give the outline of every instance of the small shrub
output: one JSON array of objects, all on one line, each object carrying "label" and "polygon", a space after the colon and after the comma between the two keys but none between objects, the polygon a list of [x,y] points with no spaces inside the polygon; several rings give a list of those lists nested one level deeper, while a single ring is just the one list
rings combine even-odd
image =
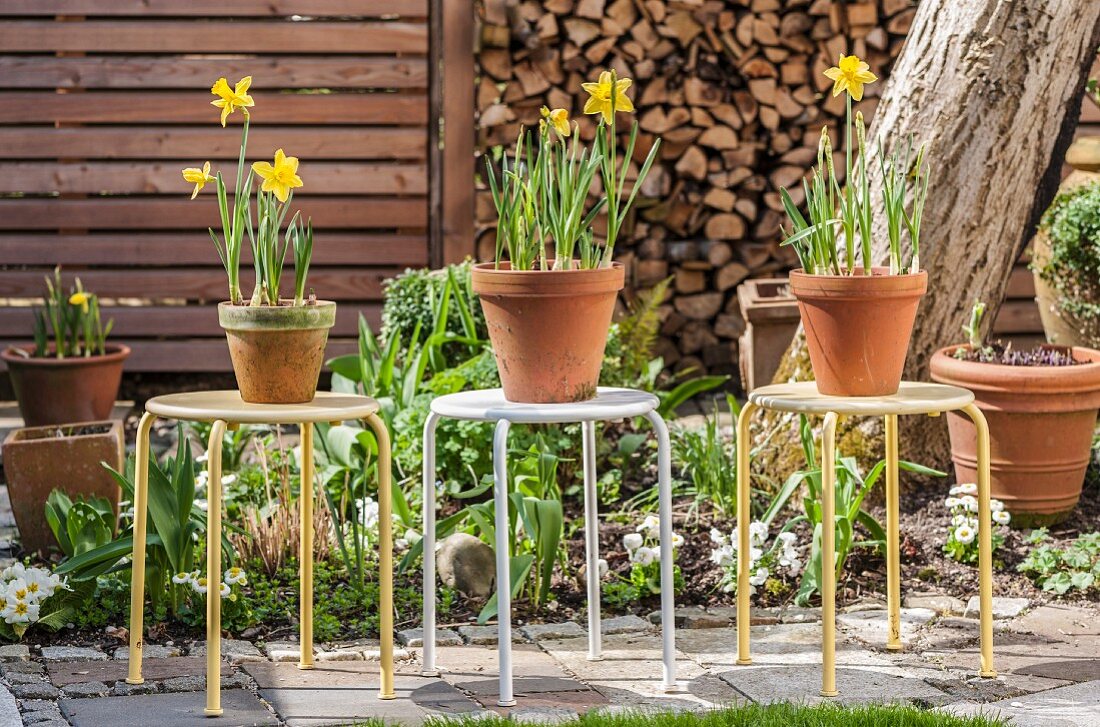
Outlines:
[{"label": "small shrub", "polygon": [[[754,521],[749,525],[750,543],[750,593],[755,594],[760,586],[769,591],[780,590],[781,582],[775,576],[781,569],[796,577],[804,567],[795,533],[785,529],[780,532],[771,546],[767,548],[768,526],[761,521]],[[723,570],[721,589],[726,592],[736,592],[738,564],[738,528],[734,527],[729,536],[715,528],[710,531],[711,542],[715,545],[710,557],[711,561]]]},{"label": "small shrub", "polygon": [[1095,346],[1100,344],[1100,182],[1078,187],[1057,196],[1042,218],[1040,228],[1048,234],[1050,242],[1050,256],[1048,260],[1037,260],[1033,265],[1040,275],[1057,292],[1056,312],[1081,331],[1088,345]]},{"label": "small shrub", "polygon": [[1083,534],[1063,549],[1047,544],[1048,536],[1046,527],[1032,531],[1029,541],[1036,546],[1028,554],[1026,558],[1018,567],[1019,571],[1030,576],[1035,583],[1045,591],[1060,595],[1075,591],[1083,594],[1100,586],[1100,532]]}]

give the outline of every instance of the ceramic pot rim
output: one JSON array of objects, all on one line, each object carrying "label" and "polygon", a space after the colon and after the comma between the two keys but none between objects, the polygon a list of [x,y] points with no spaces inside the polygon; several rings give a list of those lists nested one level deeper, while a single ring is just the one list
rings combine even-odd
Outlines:
[{"label": "ceramic pot rim", "polygon": [[611,267],[594,269],[546,270],[511,270],[508,262],[502,262],[499,269],[494,262],[474,264],[471,273],[471,281],[474,292],[480,295],[570,296],[588,294],[616,293],[625,286],[625,268],[621,262],[613,262]]},{"label": "ceramic pot rim", "polygon": [[917,274],[907,273],[891,275],[886,267],[873,267],[871,275],[809,275],[800,268],[790,272],[789,281],[791,292],[797,298],[861,299],[869,297],[880,298],[921,296],[927,291],[928,281],[927,271],[921,269]]},{"label": "ceramic pot rim", "polygon": [[60,359],[51,356],[45,357],[24,357],[10,353],[10,349],[14,348],[30,352],[34,350],[34,344],[16,344],[7,347],[0,352],[0,358],[9,365],[50,368],[61,368],[98,365],[124,361],[130,354],[132,349],[125,344],[117,343],[105,343],[105,355],[79,356],[73,356]]},{"label": "ceramic pot rim", "polygon": [[336,303],[332,301],[320,300],[301,306],[292,306],[290,300],[284,298],[279,306],[257,306],[237,305],[224,301],[218,304],[219,323],[223,329],[235,331],[286,331],[328,329],[335,324]]},{"label": "ceramic pot rim", "polygon": [[[1076,360],[1084,359],[1084,363],[1068,366],[1014,366],[1002,364],[967,361],[954,358],[951,354],[960,348],[969,349],[969,344],[957,344],[937,350],[931,360],[933,378],[944,383],[950,383],[974,390],[1002,392],[1021,395],[1094,394],[1100,395],[1100,350],[1076,346],[1071,349]],[[1083,402],[1082,408],[1091,408]]]}]

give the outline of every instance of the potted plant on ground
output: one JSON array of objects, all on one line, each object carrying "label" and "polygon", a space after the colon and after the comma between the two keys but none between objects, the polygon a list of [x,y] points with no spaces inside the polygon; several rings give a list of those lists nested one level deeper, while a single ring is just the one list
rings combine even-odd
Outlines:
[{"label": "potted plant on ground", "polygon": [[[975,305],[969,324],[963,327],[970,341],[966,344],[948,346],[933,354],[930,373],[935,381],[971,389],[989,424],[991,455],[991,488],[993,497],[1003,501],[1018,525],[1029,526],[1058,522],[1071,512],[1079,499],[1091,451],[1100,400],[1100,351],[1088,348],[1044,345],[1028,350],[1016,350],[1000,343],[986,344],[980,331],[985,306],[980,302]],[[976,431],[968,417],[949,414],[948,423],[956,475],[959,482],[976,482]]]},{"label": "potted plant on ground", "polygon": [[[222,229],[221,238],[211,228],[209,232],[228,276],[230,298],[218,306],[219,321],[226,333],[238,386],[243,400],[255,403],[303,403],[314,399],[329,330],[335,323],[336,303],[305,296],[306,280],[312,255],[313,233],[311,219],[303,221],[299,211],[291,216],[280,241],[280,236],[292,201],[294,189],[303,186],[296,157],[287,156],[282,148],[275,150],[273,162],[254,162],[245,176],[245,162],[252,98],[247,92],[252,81],[249,75],[232,87],[221,77],[210,90],[217,97],[211,104],[221,109],[221,126],[239,108],[243,114],[243,126],[232,205],[221,172],[210,175],[210,163],[182,170],[184,180],[193,185],[193,200],[207,183],[215,182]],[[246,233],[252,250],[256,281],[250,298],[242,296],[239,273],[242,248]],[[282,297],[282,274],[286,253],[293,249],[295,278],[293,299]],[[256,216],[253,224],[250,201],[255,176],[263,180],[256,193]]]},{"label": "potted plant on ground", "polygon": [[[877,156],[889,239],[889,267],[872,266],[873,212],[863,116],[857,111],[853,120],[859,154],[853,162],[853,125],[852,102],[861,100],[864,85],[878,80],[857,56],[841,56],[837,67],[826,70],[825,75],[834,81],[833,94],[847,93],[845,176],[841,180],[834,171],[832,145],[826,128],[822,128],[817,163],[809,180],[803,180],[808,219],[800,212],[786,189],[781,189],[781,199],[791,226],[785,245],[793,245],[802,267],[790,273],[790,288],[798,302],[814,376],[821,394],[845,396],[874,396],[894,394],[898,389],[919,302],[927,287],[927,275],[919,265],[919,234],[929,178],[922,145],[914,154],[911,140],[888,155],[881,147]],[[913,256],[903,260],[902,236],[908,231]]]},{"label": "potted plant on ground", "polygon": [[79,277],[66,294],[62,281],[60,268],[55,268],[53,276],[45,278],[46,290],[43,308],[34,310],[34,344],[10,346],[0,354],[8,369],[21,414],[27,427],[103,420],[109,417],[118,393],[124,361],[131,351],[123,344],[108,344],[106,340],[113,326],[113,321],[102,322],[98,296],[84,289]]},{"label": "potted plant on ground", "polygon": [[[537,135],[521,129],[511,164],[505,153],[499,177],[487,163],[489,184],[498,215],[495,262],[475,265],[471,283],[481,302],[507,400],[540,403],[582,401],[595,396],[607,337],[618,291],[624,286],[624,267],[613,260],[615,242],[636,196],[656,156],[661,140],[655,139],[628,191],[626,180],[638,137],[638,122],[633,123],[621,162],[617,151],[616,113],[634,111],[626,92],[632,81],[606,70],[597,82],[582,84],[589,97],[583,111],[600,116],[591,150],[579,140],[579,127],[570,124],[567,109],[543,109]],[[602,245],[596,241],[592,225],[598,215],[606,210],[606,237]],[[598,175],[603,197],[589,205],[589,194]]]}]

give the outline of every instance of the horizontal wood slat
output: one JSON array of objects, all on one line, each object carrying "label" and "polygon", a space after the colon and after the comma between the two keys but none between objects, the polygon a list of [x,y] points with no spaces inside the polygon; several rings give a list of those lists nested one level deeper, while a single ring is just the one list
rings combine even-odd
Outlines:
[{"label": "horizontal wood slat", "polygon": [[1025,266],[1017,265],[1010,275],[1005,294],[1005,299],[1020,298],[1034,298],[1034,284],[1031,272]]},{"label": "horizontal wood slat", "polygon": [[[0,163],[0,193],[90,193],[189,194],[193,187],[182,179],[181,169],[199,164],[195,161],[178,161],[172,163],[110,162],[46,163],[42,162]],[[305,184],[294,195],[341,194],[413,194],[422,195],[427,193],[427,169],[425,164],[388,164],[312,163],[303,160],[298,170]],[[199,194],[203,197],[215,195],[216,185],[208,184]],[[232,179],[236,168],[222,168],[222,173]]]},{"label": "horizontal wood slat", "polygon": [[[116,128],[0,128],[0,146],[6,159],[51,159],[60,157],[84,159],[107,157],[113,159],[187,159],[234,160],[239,153],[240,129],[224,129],[214,124],[205,128],[120,129]],[[251,126],[249,133],[249,148],[253,150],[281,148],[290,150],[304,160],[335,159],[424,159],[427,151],[427,135],[423,128],[318,128]]]},{"label": "horizontal wood slat", "polygon": [[246,20],[232,22],[195,20],[181,21],[94,21],[78,22],[10,21],[0,24],[0,47],[6,52],[108,52],[153,53],[185,49],[189,53],[277,53],[281,55],[300,53],[426,53],[428,49],[427,23],[391,22],[262,21]]},{"label": "horizontal wood slat", "polygon": [[253,77],[252,89],[315,88],[428,88],[427,60],[420,58],[315,58],[311,57],[247,58],[191,58],[151,56],[70,57],[0,56],[0,87],[28,89],[46,88],[123,89],[195,89],[210,85],[220,76],[233,80],[248,75]]},{"label": "horizontal wood slat", "polygon": [[1030,334],[1043,329],[1038,308],[1033,299],[1020,299],[1018,300],[1006,300],[1000,308],[993,326],[993,333],[1003,335]]},{"label": "horizontal wood slat", "polygon": [[330,16],[369,17],[397,16],[424,17],[428,11],[428,0],[5,0],[0,5],[0,16],[44,16],[67,15],[106,16],[197,16],[225,16],[258,17],[299,15],[318,17]]},{"label": "horizontal wood slat", "polygon": [[[112,91],[64,94],[41,92],[0,92],[0,123],[208,123],[217,127],[220,111],[209,104],[213,96],[207,93],[148,92],[137,96],[131,93]],[[253,110],[253,123],[426,125],[428,112],[427,97],[423,94],[371,93],[367,94],[274,94],[254,97],[257,105]],[[244,116],[239,112],[230,116],[230,123],[240,124]]]},{"label": "horizontal wood slat", "polygon": [[[151,267],[155,266],[206,265],[218,264],[212,242],[203,230],[187,233],[121,233],[57,235],[27,233],[22,235],[0,234],[0,260],[9,265],[68,266],[99,265]],[[315,231],[314,265],[378,265],[418,267],[428,265],[428,243],[426,235],[376,234]],[[251,250],[247,244],[242,254],[242,265],[251,266]]]},{"label": "horizontal wood slat", "polygon": [[[192,229],[221,225],[216,203],[189,200],[185,197],[180,199],[145,198],[55,199],[0,199],[0,218],[5,229],[51,230],[62,229]],[[303,216],[312,217],[316,228],[424,228],[427,222],[427,208],[424,198],[339,198],[295,198],[294,206],[301,209]]]}]

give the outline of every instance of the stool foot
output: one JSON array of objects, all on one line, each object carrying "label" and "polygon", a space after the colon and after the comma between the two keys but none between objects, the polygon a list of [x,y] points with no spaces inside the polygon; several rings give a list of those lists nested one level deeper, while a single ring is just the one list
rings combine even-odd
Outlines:
[{"label": "stool foot", "polygon": [[516,706],[516,699],[510,700],[498,700],[497,704],[500,707],[512,707]]},{"label": "stool foot", "polygon": [[827,691],[822,689],[820,692],[820,696],[830,698],[837,697],[840,693],[836,690]]},{"label": "stool foot", "polygon": [[604,660],[604,656],[596,656],[590,655],[586,657],[588,662],[599,662]]},{"label": "stool foot", "polygon": [[983,678],[988,678],[990,679],[998,677],[998,673],[994,670],[989,670],[987,671],[979,671],[979,676]]},{"label": "stool foot", "polygon": [[437,670],[422,670],[419,674],[423,677],[440,677],[440,672]]},{"label": "stool foot", "polygon": [[753,663],[751,658],[739,659],[735,660],[737,665],[750,665]]},{"label": "stool foot", "polygon": [[677,683],[663,685],[662,692],[666,694],[670,694],[683,693],[685,690],[681,684]]},{"label": "stool foot", "polygon": [[314,664],[312,663],[307,664],[299,662],[296,667],[300,670],[310,670],[314,669]]},{"label": "stool foot", "polygon": [[127,684],[135,685],[139,685],[144,683],[144,679],[142,678],[130,679],[132,678],[128,678],[125,680]]},{"label": "stool foot", "polygon": [[892,652],[900,652],[904,650],[904,644],[900,643],[895,644],[887,644],[885,647],[886,650]]},{"label": "stool foot", "polygon": [[204,708],[204,715],[208,717],[217,717],[222,716],[224,710],[220,708],[214,709],[208,708]]},{"label": "stool foot", "polygon": [[388,693],[380,693],[378,698],[381,700],[393,700],[396,698],[396,694],[393,692]]}]

